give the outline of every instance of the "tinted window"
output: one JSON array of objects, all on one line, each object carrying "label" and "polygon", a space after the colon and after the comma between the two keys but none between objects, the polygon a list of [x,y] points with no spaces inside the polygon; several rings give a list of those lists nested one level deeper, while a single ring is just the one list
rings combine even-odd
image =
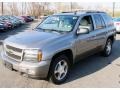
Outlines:
[{"label": "tinted window", "polygon": [[100,29],[105,27],[105,26],[104,22],[101,16],[97,14],[95,16],[94,14],[95,26],[96,24],[96,29]]},{"label": "tinted window", "polygon": [[113,25],[113,23],[112,18],[108,15],[106,14],[102,14],[103,17],[107,26],[109,26]]},{"label": "tinted window", "polygon": [[91,31],[93,30],[93,25],[92,18],[89,14],[89,16],[85,16],[81,19],[80,23],[79,28],[88,28],[90,32]]}]

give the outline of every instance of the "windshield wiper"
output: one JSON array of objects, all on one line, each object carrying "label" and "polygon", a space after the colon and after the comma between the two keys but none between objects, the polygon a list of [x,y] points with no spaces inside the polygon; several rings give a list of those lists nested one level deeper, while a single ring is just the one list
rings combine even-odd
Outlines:
[{"label": "windshield wiper", "polygon": [[54,33],[54,31],[58,33],[63,33],[61,34],[66,33],[69,31],[64,31],[53,29],[45,29],[48,31],[53,31]]},{"label": "windshield wiper", "polygon": [[39,27],[35,29],[41,29],[41,30],[50,32],[53,31],[60,33],[66,32],[64,31],[53,29],[44,29]]},{"label": "windshield wiper", "polygon": [[45,30],[53,31],[61,33],[65,31],[63,31],[52,29],[47,29]]},{"label": "windshield wiper", "polygon": [[45,29],[38,27],[34,29],[40,29],[45,30]]}]

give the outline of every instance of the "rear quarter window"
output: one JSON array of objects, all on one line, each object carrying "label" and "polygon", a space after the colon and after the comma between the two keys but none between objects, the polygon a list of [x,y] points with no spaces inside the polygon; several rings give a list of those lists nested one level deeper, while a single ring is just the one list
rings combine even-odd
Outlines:
[{"label": "rear quarter window", "polygon": [[103,18],[102,19],[101,15],[97,14],[94,14],[93,16],[95,23],[95,29],[101,29],[105,27],[105,24]]},{"label": "rear quarter window", "polygon": [[111,17],[112,16],[110,16],[106,14],[102,14],[102,16],[106,24],[106,26],[110,26],[113,25],[113,21]]}]

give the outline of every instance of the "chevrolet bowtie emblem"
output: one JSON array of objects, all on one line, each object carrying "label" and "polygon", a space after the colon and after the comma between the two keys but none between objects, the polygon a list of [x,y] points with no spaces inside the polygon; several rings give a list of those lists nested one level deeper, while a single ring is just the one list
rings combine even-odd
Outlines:
[{"label": "chevrolet bowtie emblem", "polygon": [[14,54],[14,51],[12,50],[7,50],[10,54]]}]

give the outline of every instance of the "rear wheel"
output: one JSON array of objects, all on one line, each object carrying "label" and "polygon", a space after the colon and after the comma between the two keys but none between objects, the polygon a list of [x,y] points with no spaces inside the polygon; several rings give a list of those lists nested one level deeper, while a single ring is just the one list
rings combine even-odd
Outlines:
[{"label": "rear wheel", "polygon": [[105,47],[102,53],[103,55],[107,57],[108,56],[111,54],[112,50],[112,40],[110,39],[108,39],[106,43]]},{"label": "rear wheel", "polygon": [[66,78],[67,79],[69,71],[70,65],[68,58],[64,55],[62,55],[58,57],[54,59],[54,60],[51,67],[51,74],[50,79],[53,83],[57,84],[61,84],[61,83],[65,82]]}]

